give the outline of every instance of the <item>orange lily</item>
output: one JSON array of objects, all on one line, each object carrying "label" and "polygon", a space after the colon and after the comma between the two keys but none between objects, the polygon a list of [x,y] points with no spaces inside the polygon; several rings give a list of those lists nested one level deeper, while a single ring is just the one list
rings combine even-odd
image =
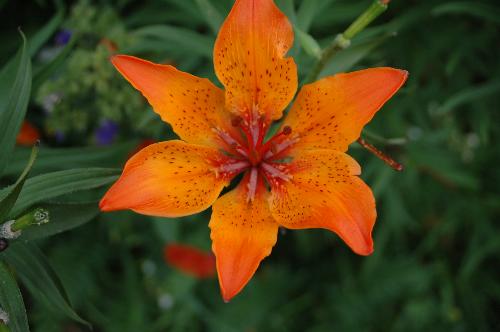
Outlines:
[{"label": "orange lily", "polygon": [[40,139],[40,134],[37,128],[29,122],[28,121],[24,121],[16,138],[16,144],[30,146],[36,143],[36,141]]},{"label": "orange lily", "polygon": [[[143,94],[162,119],[170,124],[181,139],[151,145],[137,153],[128,161],[120,178],[105,195],[100,204],[102,211],[129,209],[146,215],[176,217],[197,213],[212,206],[213,211],[209,224],[222,296],[226,302],[242,290],[276,242],[279,225],[291,229],[324,228],[337,233],[356,254],[369,255],[373,252],[372,230],[376,217],[375,201],[371,190],[358,176],[361,171],[358,163],[345,153],[349,145],[358,138],[363,127],[407,79],[407,71],[390,68],[375,68],[328,77],[302,87],[276,136],[265,139],[272,122],[281,118],[284,110],[294,97],[297,89],[297,70],[293,59],[285,56],[293,41],[293,30],[286,17],[271,0],[237,0],[220,30],[214,49],[215,72],[226,90],[220,89],[206,79],[196,77],[167,65],[160,65],[126,55],[113,56],[112,62],[122,75]],[[237,187],[219,198],[221,192],[235,176],[242,173],[243,177]]]},{"label": "orange lily", "polygon": [[186,274],[191,275],[200,279],[212,277],[216,271],[215,258],[211,252],[207,253],[192,246],[179,244],[167,244],[164,249],[164,257],[166,262],[170,265],[178,269]]}]

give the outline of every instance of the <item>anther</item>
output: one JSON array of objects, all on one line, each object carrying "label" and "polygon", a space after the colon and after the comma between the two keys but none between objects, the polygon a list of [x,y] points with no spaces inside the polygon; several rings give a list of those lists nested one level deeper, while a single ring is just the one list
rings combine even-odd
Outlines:
[{"label": "anther", "polygon": [[241,116],[237,116],[232,118],[231,123],[233,127],[238,127],[242,123],[243,119]]}]

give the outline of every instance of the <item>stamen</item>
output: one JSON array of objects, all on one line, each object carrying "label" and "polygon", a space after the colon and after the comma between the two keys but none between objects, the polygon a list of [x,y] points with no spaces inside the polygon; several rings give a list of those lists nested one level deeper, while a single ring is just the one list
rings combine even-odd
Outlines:
[{"label": "stamen", "polygon": [[403,165],[397,162],[374,146],[367,142],[362,138],[360,137],[357,141],[360,145],[369,151],[383,161],[392,168],[397,171],[403,171],[404,167]]},{"label": "stamen", "polygon": [[288,181],[292,178],[292,176],[283,172],[270,164],[263,162],[261,165],[264,171],[268,173],[271,177],[278,178],[283,180]]},{"label": "stamen", "polygon": [[240,162],[230,163],[224,164],[218,168],[218,171],[223,172],[233,172],[237,171],[239,172],[250,166],[250,163],[246,161],[238,161]]},{"label": "stamen", "polygon": [[239,116],[235,116],[237,117],[234,117],[231,121],[232,126],[235,127],[239,127],[243,120],[243,118]]},{"label": "stamen", "polygon": [[247,202],[253,202],[256,193],[257,187],[258,174],[258,170],[256,167],[252,167],[251,172],[250,170],[250,175],[247,186],[248,190]]},{"label": "stamen", "polygon": [[226,132],[223,130],[219,128],[212,128],[212,132],[213,130],[222,140],[228,147],[228,148],[232,148],[234,151],[238,153],[244,157],[248,157],[248,155],[247,151],[243,148],[239,142]]},{"label": "stamen", "polygon": [[297,142],[298,142],[299,138],[298,137],[290,139],[287,139],[281,142],[273,144],[271,148],[264,154],[264,159],[267,160],[271,158],[276,158],[281,153]]}]

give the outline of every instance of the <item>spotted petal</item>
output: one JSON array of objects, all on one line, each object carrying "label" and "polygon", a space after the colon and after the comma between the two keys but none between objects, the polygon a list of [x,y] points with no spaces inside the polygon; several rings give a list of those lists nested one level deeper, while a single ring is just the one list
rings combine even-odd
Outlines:
[{"label": "spotted petal", "polygon": [[286,17],[276,6],[272,0],[237,0],[220,31],[214,47],[214,63],[217,76],[226,88],[226,104],[230,110],[240,115],[252,110],[256,109],[269,120],[275,120],[280,118],[284,109],[292,99],[297,89],[297,71],[296,66],[292,58],[283,58],[293,43],[293,31],[290,23]]},{"label": "spotted petal", "polygon": [[209,225],[211,229],[212,249],[215,254],[219,281],[223,298],[228,301],[242,290],[251,278],[257,269],[262,259],[269,255],[277,239],[278,226],[271,215],[267,200],[269,195],[264,187],[260,185],[253,201],[247,201],[248,191],[246,185],[240,184],[237,188],[218,199],[213,206],[213,212]]},{"label": "spotted petal", "polygon": [[372,118],[379,109],[395,94],[405,81],[408,75],[406,71],[390,68],[373,68],[354,72],[341,74],[322,79],[314,83],[305,85],[299,93],[283,125],[292,128],[292,132],[300,138],[295,148],[325,148],[338,150],[343,152],[347,150],[349,144],[355,141],[360,135],[362,129]]},{"label": "spotted petal", "polygon": [[170,217],[184,216],[200,212],[208,208],[217,198],[223,188],[227,183],[227,178],[218,177],[209,160],[215,158],[224,158],[215,148],[193,145],[180,141],[169,141],[150,145],[139,152],[128,161],[121,176],[105,195],[99,204],[102,211],[108,211],[129,209],[142,214],[155,216]]},{"label": "spotted petal", "polygon": [[360,168],[354,159],[343,153],[332,150],[316,150],[302,151],[295,155],[290,168],[291,179],[287,182],[283,182],[282,186],[273,189],[270,202],[272,214],[279,224],[289,229],[324,228],[330,230],[338,234],[351,248],[355,252],[362,255],[367,255],[373,252],[373,243],[371,234],[376,218],[375,202],[371,191],[365,183],[356,176],[360,174]]},{"label": "spotted petal", "polygon": [[117,55],[112,58],[112,62],[121,74],[137,89],[145,96],[155,111],[165,122],[169,123],[180,138],[190,143],[214,146],[218,146],[218,137],[212,128],[219,128],[227,131],[231,129],[229,113],[224,110],[224,92],[209,81],[178,70],[169,65],[160,65],[131,56]]}]

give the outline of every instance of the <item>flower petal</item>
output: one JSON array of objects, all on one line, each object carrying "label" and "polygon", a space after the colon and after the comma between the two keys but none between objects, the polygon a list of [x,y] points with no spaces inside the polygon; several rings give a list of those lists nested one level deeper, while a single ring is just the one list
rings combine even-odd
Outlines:
[{"label": "flower petal", "polygon": [[370,189],[361,179],[355,176],[360,174],[360,168],[356,161],[344,153],[332,150],[319,149],[306,151],[296,154],[290,168],[292,179],[277,188],[273,188],[270,201],[272,213],[278,223],[284,227],[293,229],[320,228],[328,229],[338,234],[358,255],[370,255],[373,250],[373,242],[371,236],[376,217],[375,203],[373,195]]},{"label": "flower petal", "polygon": [[27,121],[23,121],[21,128],[16,138],[16,144],[21,145],[30,146],[36,143],[36,141],[40,139],[40,134],[37,128],[33,125]]},{"label": "flower petal", "polygon": [[226,88],[226,106],[232,111],[241,115],[256,108],[261,114],[266,116],[268,121],[279,119],[283,110],[293,98],[297,88],[297,70],[293,58],[283,58],[293,43],[293,32],[291,24],[286,17],[276,6],[272,0],[237,0],[220,31],[214,47],[214,63],[217,76]]},{"label": "flower petal", "polygon": [[209,225],[211,229],[212,249],[216,256],[217,269],[223,300],[228,301],[242,290],[251,278],[257,269],[262,259],[269,255],[277,239],[278,226],[271,215],[267,201],[268,195],[264,187],[260,185],[253,202],[247,202],[248,192],[246,186],[240,184],[237,188],[221,197],[214,203],[212,216]]},{"label": "flower petal", "polygon": [[223,158],[217,150],[209,147],[193,145],[180,141],[169,141],[150,145],[135,155],[126,163],[123,173],[116,183],[111,187],[100,202],[101,211],[108,211],[129,209],[142,214],[166,217],[175,217],[188,215],[200,212],[208,208],[217,198],[223,188],[227,183],[227,178],[218,177],[209,160],[215,158]]},{"label": "flower petal", "polygon": [[305,85],[299,93],[283,125],[292,128],[292,132],[299,136],[299,141],[295,147],[332,149],[345,152],[349,145],[359,137],[362,129],[372,118],[377,111],[395,94],[405,81],[408,75],[406,71],[390,68],[381,67],[368,69],[349,73],[340,74],[322,79],[314,83]]},{"label": "flower petal", "polygon": [[164,258],[167,263],[185,273],[201,279],[204,278],[208,278],[214,276],[216,271],[214,255],[210,252],[205,252],[195,247],[187,245],[177,244],[167,244],[164,249]]},{"label": "flower petal", "polygon": [[112,62],[121,74],[138,90],[145,96],[155,111],[162,119],[170,124],[179,137],[189,143],[216,146],[218,138],[212,129],[218,127],[226,130],[231,128],[229,114],[224,109],[224,92],[213,84],[207,79],[197,77],[178,70],[169,65],[160,65],[131,56],[117,55],[112,58]]}]

